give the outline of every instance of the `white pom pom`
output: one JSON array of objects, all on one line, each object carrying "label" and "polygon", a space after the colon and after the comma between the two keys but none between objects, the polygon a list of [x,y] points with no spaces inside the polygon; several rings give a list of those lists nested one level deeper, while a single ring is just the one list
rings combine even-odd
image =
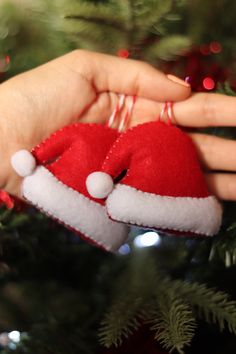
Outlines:
[{"label": "white pom pom", "polygon": [[87,178],[86,183],[87,189],[90,195],[95,198],[102,199],[108,196],[109,194],[113,189],[113,180],[111,176],[106,173],[102,172],[92,172]]},{"label": "white pom pom", "polygon": [[25,150],[20,150],[14,154],[11,158],[11,164],[13,168],[19,176],[24,177],[28,176],[32,174],[36,166],[36,162],[34,157],[33,156],[29,151]]}]

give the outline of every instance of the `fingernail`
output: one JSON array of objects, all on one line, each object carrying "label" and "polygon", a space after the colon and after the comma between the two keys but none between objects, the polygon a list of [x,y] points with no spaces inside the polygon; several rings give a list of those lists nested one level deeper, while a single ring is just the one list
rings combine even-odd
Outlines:
[{"label": "fingernail", "polygon": [[189,83],[188,83],[185,81],[173,75],[169,74],[167,76],[168,79],[174,82],[186,87],[190,87]]}]

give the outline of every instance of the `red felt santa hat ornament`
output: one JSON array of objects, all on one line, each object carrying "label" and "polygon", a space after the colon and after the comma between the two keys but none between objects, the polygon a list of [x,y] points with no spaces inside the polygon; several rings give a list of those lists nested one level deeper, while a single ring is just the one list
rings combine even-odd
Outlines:
[{"label": "red felt santa hat ornament", "polygon": [[[200,166],[195,148],[189,136],[177,127],[159,120],[139,125],[129,129],[118,137],[112,146],[105,159],[101,170],[91,173],[88,177],[86,183],[89,195],[98,198],[107,196],[106,206],[109,216],[114,220],[144,227],[174,231],[199,235],[211,236],[218,232],[221,224],[222,214],[222,208],[218,201],[208,190]],[[118,183],[114,183],[118,179]]]},{"label": "red felt santa hat ornament", "polygon": [[[115,222],[108,217],[104,204],[104,200],[91,197],[87,191],[85,182],[88,175],[95,170],[100,169],[106,155],[112,145],[119,135],[118,131],[107,126],[95,124],[74,124],[61,129],[37,146],[30,152],[25,150],[21,150],[15,153],[12,157],[12,165],[15,170],[20,176],[24,177],[22,184],[22,195],[24,199],[61,223],[81,234],[85,238],[89,241],[109,251],[114,251],[122,245],[128,236],[128,227],[123,224]],[[104,189],[107,195],[112,186],[108,190]]]}]

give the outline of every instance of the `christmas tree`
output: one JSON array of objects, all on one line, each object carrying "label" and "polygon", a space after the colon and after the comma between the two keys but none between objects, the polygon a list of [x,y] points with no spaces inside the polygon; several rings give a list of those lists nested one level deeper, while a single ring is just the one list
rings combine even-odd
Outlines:
[{"label": "christmas tree", "polygon": [[[224,225],[216,238],[194,239],[190,237],[178,237],[133,227],[128,242],[115,254],[110,254],[86,244],[76,235],[41,214],[33,208],[20,205],[12,211],[1,208],[0,215],[1,236],[0,285],[0,349],[1,353],[37,354],[56,353],[61,354],[88,353],[166,353],[170,352],[187,353],[230,354],[236,351],[236,292],[234,284],[236,272],[236,242],[235,203],[224,203]],[[234,96],[235,80],[234,72],[236,49],[234,41],[234,3],[224,0],[218,2],[198,0],[190,2],[169,0],[165,1],[115,0],[92,1],[80,0],[58,0],[54,3],[44,0],[12,1],[1,1],[0,8],[0,73],[2,81],[76,48],[83,48],[147,61],[165,72],[171,72],[184,78],[188,76],[194,91],[218,91]],[[214,128],[206,132],[219,135],[234,137],[234,130]]]}]

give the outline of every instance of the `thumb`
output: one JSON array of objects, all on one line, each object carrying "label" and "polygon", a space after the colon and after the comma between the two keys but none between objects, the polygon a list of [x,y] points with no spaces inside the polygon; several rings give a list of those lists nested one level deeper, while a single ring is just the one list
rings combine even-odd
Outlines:
[{"label": "thumb", "polygon": [[136,95],[147,99],[161,101],[180,101],[189,97],[191,93],[190,85],[182,80],[172,75],[166,75],[148,64],[140,61],[121,58],[109,55],[81,50],[76,50],[61,58],[68,63],[72,70],[79,73],[89,81],[98,93],[106,92],[108,91],[130,95]]},{"label": "thumb", "polygon": [[[169,75],[166,75],[167,79],[172,82],[171,90],[173,90],[173,96],[174,94],[176,98],[175,101],[184,100],[186,99],[190,96],[191,92],[191,88],[189,84],[185,81],[171,74],[167,74]],[[173,83],[178,85],[174,85],[173,87]],[[168,85],[170,85],[169,82]],[[173,102],[173,99],[172,100]]]}]

